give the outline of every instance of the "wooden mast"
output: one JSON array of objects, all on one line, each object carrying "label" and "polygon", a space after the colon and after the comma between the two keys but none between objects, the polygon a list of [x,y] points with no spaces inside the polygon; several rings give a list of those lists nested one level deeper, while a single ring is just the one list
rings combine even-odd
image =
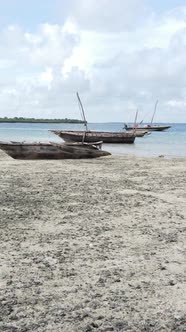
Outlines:
[{"label": "wooden mast", "polygon": [[82,116],[84,123],[85,128],[86,126],[86,131],[88,131],[87,121],[85,115],[85,114],[81,100],[79,96],[78,91],[77,94],[76,92],[79,103],[82,115]]},{"label": "wooden mast", "polygon": [[155,106],[153,114],[150,125],[152,126],[152,125],[156,111],[158,102],[158,99],[155,104]]},{"label": "wooden mast", "polygon": [[133,129],[135,132],[137,122],[138,112],[138,108],[135,115],[134,126],[133,124]]}]

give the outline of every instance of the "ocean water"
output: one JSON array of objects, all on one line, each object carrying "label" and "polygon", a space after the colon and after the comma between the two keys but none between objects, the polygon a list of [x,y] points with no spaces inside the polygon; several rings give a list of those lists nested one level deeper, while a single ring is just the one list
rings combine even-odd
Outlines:
[{"label": "ocean water", "polygon": [[[115,155],[116,154],[122,155],[126,154],[130,154],[138,156],[150,156],[148,157],[163,155],[166,157],[186,157],[186,124],[169,124],[172,126],[169,130],[162,132],[154,132],[141,138],[136,138],[135,143],[133,144],[104,144],[103,149],[108,151]],[[0,141],[50,141],[61,142],[61,139],[49,131],[50,129],[73,130],[83,130],[84,126],[81,124],[68,124],[34,123],[0,123]],[[90,130],[113,131],[122,131],[123,123],[90,123],[88,126]]]}]

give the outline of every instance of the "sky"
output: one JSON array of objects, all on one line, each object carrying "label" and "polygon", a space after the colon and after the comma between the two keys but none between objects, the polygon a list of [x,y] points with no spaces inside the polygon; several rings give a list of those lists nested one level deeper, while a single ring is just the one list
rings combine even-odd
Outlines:
[{"label": "sky", "polygon": [[69,118],[81,119],[76,95],[78,91],[85,110],[86,117],[89,122],[133,122],[138,109],[138,120],[146,122],[151,121],[156,101],[159,100],[154,122],[170,122],[186,123],[186,0],[53,0],[34,0],[30,1],[20,0],[0,0],[0,117]]}]

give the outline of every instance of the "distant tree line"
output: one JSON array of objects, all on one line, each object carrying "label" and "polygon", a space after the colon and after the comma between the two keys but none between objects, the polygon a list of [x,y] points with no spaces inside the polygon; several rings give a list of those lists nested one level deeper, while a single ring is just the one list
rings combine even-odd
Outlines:
[{"label": "distant tree line", "polygon": [[9,122],[13,123],[17,122],[22,123],[85,123],[81,120],[75,119],[67,119],[69,118],[61,119],[38,119],[32,118],[16,117],[12,118],[4,117],[2,118],[0,118],[0,122]]}]

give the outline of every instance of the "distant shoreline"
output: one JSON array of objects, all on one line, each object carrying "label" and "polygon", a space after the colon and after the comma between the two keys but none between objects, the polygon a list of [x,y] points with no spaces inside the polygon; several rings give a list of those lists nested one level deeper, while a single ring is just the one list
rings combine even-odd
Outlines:
[{"label": "distant shoreline", "polygon": [[8,118],[4,117],[6,118],[0,118],[0,123],[84,123],[84,121],[76,119],[66,119],[68,118],[62,119],[43,119],[25,118]]}]

